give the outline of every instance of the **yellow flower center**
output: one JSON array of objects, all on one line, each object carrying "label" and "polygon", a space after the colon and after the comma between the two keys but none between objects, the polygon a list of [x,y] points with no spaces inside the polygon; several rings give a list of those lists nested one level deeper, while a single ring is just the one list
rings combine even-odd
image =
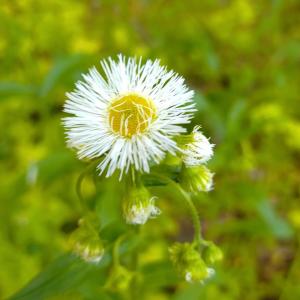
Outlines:
[{"label": "yellow flower center", "polygon": [[130,95],[123,96],[113,101],[109,108],[109,123],[112,131],[124,137],[131,137],[136,134],[145,132],[148,128],[151,123],[156,117],[156,110],[153,101],[137,95],[135,94],[128,94]]}]

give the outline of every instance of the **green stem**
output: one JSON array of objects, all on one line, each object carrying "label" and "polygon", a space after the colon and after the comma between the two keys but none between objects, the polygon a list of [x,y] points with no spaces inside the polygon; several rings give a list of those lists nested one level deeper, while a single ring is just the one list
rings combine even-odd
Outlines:
[{"label": "green stem", "polygon": [[87,206],[81,191],[81,186],[84,179],[89,172],[98,164],[99,160],[98,160],[91,162],[87,167],[79,176],[76,183],[76,192],[80,202],[80,206],[85,215],[86,214],[87,214],[89,210]]},{"label": "green stem", "polygon": [[190,196],[179,184],[175,182],[171,179],[169,177],[161,175],[156,173],[151,173],[155,176],[168,183],[169,184],[176,190],[181,194],[187,205],[189,209],[191,215],[194,228],[194,240],[195,244],[199,246],[204,240],[201,233],[201,225],[199,216],[196,208]]},{"label": "green stem", "polygon": [[[139,298],[140,289],[139,286],[139,281],[137,276],[139,267],[139,255],[140,251],[141,243],[139,242],[135,250],[132,254],[132,271],[133,269],[136,275],[132,280],[130,292],[130,299],[134,300]],[[136,226],[135,230],[135,235],[138,236],[139,236],[139,241],[143,240],[141,238],[141,236],[142,226]]]},{"label": "green stem", "polygon": [[127,233],[120,235],[116,240],[113,247],[112,254],[113,263],[114,267],[118,267],[120,264],[119,255],[119,251],[120,245],[127,236],[129,234]]},{"label": "green stem", "polygon": [[136,184],[136,172],[133,166],[131,168],[131,182],[134,187]]}]

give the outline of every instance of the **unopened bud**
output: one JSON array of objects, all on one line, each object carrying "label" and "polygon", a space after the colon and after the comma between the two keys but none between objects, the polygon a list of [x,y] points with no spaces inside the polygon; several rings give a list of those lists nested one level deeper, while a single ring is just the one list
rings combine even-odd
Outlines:
[{"label": "unopened bud", "polygon": [[209,139],[204,136],[200,130],[200,126],[195,126],[192,133],[187,135],[182,135],[177,138],[178,145],[182,150],[182,157],[183,161],[187,167],[191,167],[200,165],[206,163],[213,155],[213,149],[214,145],[209,142]]},{"label": "unopened bud", "polygon": [[221,261],[223,258],[223,253],[220,248],[215,245],[215,244],[211,242],[208,245],[203,251],[203,258],[206,263],[210,265],[214,265],[217,262]]},{"label": "unopened bud", "polygon": [[71,244],[73,253],[81,258],[87,262],[96,264],[99,263],[103,256],[104,252],[104,247],[102,241],[99,236],[98,233],[89,226],[87,226],[85,222],[80,222],[79,228],[72,234],[71,239]]},{"label": "unopened bud", "polygon": [[202,165],[203,166],[189,167],[184,167],[180,175],[180,182],[184,189],[189,192],[195,193],[195,194],[202,191],[207,192],[211,190],[212,190],[213,184],[213,176],[214,174],[206,167]]},{"label": "unopened bud", "polygon": [[130,189],[124,200],[123,210],[125,219],[127,223],[132,224],[145,224],[149,218],[153,218],[160,214],[160,210],[155,206],[155,197],[151,197],[148,191],[145,187],[142,186],[138,187],[134,187]]}]

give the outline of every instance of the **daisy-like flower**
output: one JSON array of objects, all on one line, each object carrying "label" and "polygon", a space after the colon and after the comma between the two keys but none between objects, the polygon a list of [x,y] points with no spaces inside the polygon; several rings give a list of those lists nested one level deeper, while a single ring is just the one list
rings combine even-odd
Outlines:
[{"label": "daisy-like flower", "polygon": [[195,126],[192,133],[189,135],[181,137],[179,138],[186,140],[187,142],[183,147],[183,161],[187,167],[197,166],[207,162],[213,155],[213,149],[214,145],[210,143],[208,138],[204,136],[200,130],[200,126]]},{"label": "daisy-like flower", "polygon": [[181,126],[189,123],[195,109],[192,100],[193,92],[187,88],[182,77],[160,65],[158,60],[153,61],[149,60],[143,65],[141,59],[129,58],[127,59],[119,54],[117,62],[111,59],[100,61],[104,72],[104,77],[94,68],[90,69],[88,74],[83,75],[83,81],[77,82],[75,91],[67,94],[68,98],[64,107],[64,111],[72,115],[64,119],[64,123],[69,146],[76,149],[80,159],[89,159],[104,156],[98,167],[101,173],[107,170],[106,176],[110,176],[118,169],[123,173],[128,171],[131,165],[138,171],[149,172],[151,162],[159,163],[164,157],[167,152],[175,153],[177,146],[173,138],[186,130]]}]

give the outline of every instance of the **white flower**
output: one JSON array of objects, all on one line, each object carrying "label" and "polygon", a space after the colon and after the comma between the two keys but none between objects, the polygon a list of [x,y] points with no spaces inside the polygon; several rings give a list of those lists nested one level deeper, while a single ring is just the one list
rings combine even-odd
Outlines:
[{"label": "white flower", "polygon": [[153,61],[149,60],[143,65],[141,59],[129,58],[127,59],[119,54],[117,62],[111,59],[100,61],[105,77],[98,72],[95,67],[91,69],[88,74],[83,75],[83,81],[77,82],[75,91],[67,94],[68,98],[64,107],[64,111],[72,115],[64,119],[64,123],[69,146],[77,149],[78,155],[80,159],[86,158],[90,159],[105,156],[98,167],[101,173],[107,170],[107,176],[112,175],[118,168],[122,173],[127,171],[132,164],[137,171],[149,172],[149,167],[151,162],[159,163],[164,157],[166,152],[175,153],[177,147],[173,137],[186,131],[181,125],[189,123],[195,109],[192,101],[193,93],[186,86],[182,77],[160,65],[158,60]]},{"label": "white flower", "polygon": [[196,126],[193,131],[190,137],[191,141],[185,145],[184,149],[183,150],[183,160],[186,166],[197,166],[207,162],[213,155],[213,149],[214,145],[209,142],[209,139],[204,136],[201,131],[199,131],[200,127]]}]

